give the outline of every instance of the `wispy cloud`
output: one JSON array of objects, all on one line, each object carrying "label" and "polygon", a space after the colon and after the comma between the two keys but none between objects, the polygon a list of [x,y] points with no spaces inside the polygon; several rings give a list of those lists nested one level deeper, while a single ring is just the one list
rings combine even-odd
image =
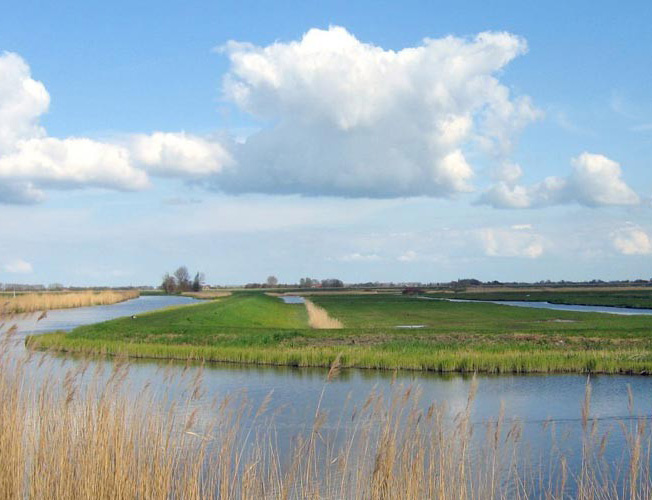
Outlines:
[{"label": "wispy cloud", "polygon": [[376,254],[371,254],[357,253],[357,252],[342,256],[338,260],[345,262],[376,262],[381,260],[380,256]]},{"label": "wispy cloud", "polygon": [[24,260],[20,259],[16,259],[7,263],[3,266],[4,271],[9,273],[22,274],[28,274],[33,272],[32,264]]}]

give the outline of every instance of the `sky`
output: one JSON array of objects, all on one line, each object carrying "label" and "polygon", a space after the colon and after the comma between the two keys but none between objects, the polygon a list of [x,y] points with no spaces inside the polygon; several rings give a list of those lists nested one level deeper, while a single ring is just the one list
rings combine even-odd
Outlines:
[{"label": "sky", "polygon": [[42,2],[6,1],[0,9],[0,282],[84,285],[158,285],[164,273],[182,265],[205,274],[210,284],[262,282],[271,274],[290,284],[304,277],[339,278],[347,282],[442,282],[463,278],[502,281],[652,279],[652,23],[652,2],[504,2],[366,1],[184,1]]}]

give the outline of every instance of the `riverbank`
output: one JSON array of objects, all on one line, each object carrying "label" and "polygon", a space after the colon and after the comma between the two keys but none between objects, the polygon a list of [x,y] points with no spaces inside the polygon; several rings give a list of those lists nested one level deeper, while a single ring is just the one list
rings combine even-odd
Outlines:
[{"label": "riverbank", "polygon": [[236,293],[231,296],[201,304],[145,314],[135,318],[124,318],[78,328],[69,333],[56,333],[30,337],[25,341],[30,348],[91,354],[118,355],[144,358],[216,361],[253,364],[328,367],[338,356],[342,367],[419,370],[437,372],[534,373],[609,373],[652,374],[652,318],[641,316],[620,317],[602,314],[565,312],[477,303],[451,303],[443,301],[424,301],[398,295],[315,295],[310,299],[343,327],[338,329],[312,329],[304,304],[286,304],[277,298],[258,293]]}]

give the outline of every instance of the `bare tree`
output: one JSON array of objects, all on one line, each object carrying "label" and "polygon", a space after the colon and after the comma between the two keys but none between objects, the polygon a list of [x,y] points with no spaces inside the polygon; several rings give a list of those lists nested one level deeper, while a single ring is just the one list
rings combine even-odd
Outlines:
[{"label": "bare tree", "polygon": [[266,283],[267,287],[276,287],[278,284],[278,279],[274,276],[272,275],[267,278]]},{"label": "bare tree", "polygon": [[189,291],[191,288],[191,284],[190,275],[188,270],[186,266],[181,266],[174,272],[174,276],[176,279],[176,283],[178,290],[183,291]]},{"label": "bare tree", "polygon": [[170,294],[175,292],[176,286],[176,282],[175,278],[168,273],[166,273],[163,278],[162,282],[161,287],[165,292],[166,293]]}]

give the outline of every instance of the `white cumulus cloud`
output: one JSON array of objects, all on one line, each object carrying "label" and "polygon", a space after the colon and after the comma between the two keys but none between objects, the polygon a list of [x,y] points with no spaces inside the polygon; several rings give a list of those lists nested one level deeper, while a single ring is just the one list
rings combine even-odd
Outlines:
[{"label": "white cumulus cloud", "polygon": [[57,139],[53,138],[40,138],[20,141],[16,146],[16,152],[0,157],[0,179],[32,182],[39,186],[68,188],[89,186],[123,190],[138,190],[149,186],[146,174],[131,165],[128,150],[120,146],[99,142],[84,138]]},{"label": "white cumulus cloud", "polygon": [[541,182],[528,187],[517,183],[522,171],[513,169],[483,194],[478,202],[500,208],[535,208],[575,202],[590,207],[596,207],[614,205],[634,205],[640,203],[640,199],[636,192],[622,179],[622,171],[619,164],[603,155],[586,152],[571,160],[572,170],[569,176],[563,177],[548,177]]},{"label": "white cumulus cloud", "polygon": [[215,178],[216,188],[232,192],[298,193],[302,194],[379,197],[392,197],[422,195],[443,197],[472,190],[473,169],[467,158],[468,149],[476,146],[501,151],[509,150],[517,132],[540,114],[527,97],[513,97],[496,76],[510,61],[527,50],[525,40],[508,33],[482,33],[472,38],[449,37],[424,40],[421,45],[396,51],[362,42],[342,27],[331,27],[327,30],[311,29],[299,41],[279,42],[264,47],[230,41],[222,48],[232,63],[223,85],[224,95],[238,107],[270,124],[251,136],[233,152],[237,165]]},{"label": "white cumulus cloud", "polygon": [[652,238],[644,231],[637,227],[626,227],[612,234],[612,241],[615,248],[621,253],[625,255],[645,255],[652,254]]},{"label": "white cumulus cloud", "polygon": [[175,177],[203,177],[218,173],[225,167],[231,165],[233,161],[229,152],[220,143],[184,133],[174,133],[156,132],[149,135],[137,135],[132,138],[131,151],[135,162],[147,169],[152,175]]},{"label": "white cumulus cloud", "polygon": [[0,155],[12,150],[16,143],[21,139],[45,136],[45,132],[39,124],[39,117],[48,110],[50,100],[49,95],[43,84],[31,78],[29,67],[21,57],[13,53],[4,52],[0,54]]}]

